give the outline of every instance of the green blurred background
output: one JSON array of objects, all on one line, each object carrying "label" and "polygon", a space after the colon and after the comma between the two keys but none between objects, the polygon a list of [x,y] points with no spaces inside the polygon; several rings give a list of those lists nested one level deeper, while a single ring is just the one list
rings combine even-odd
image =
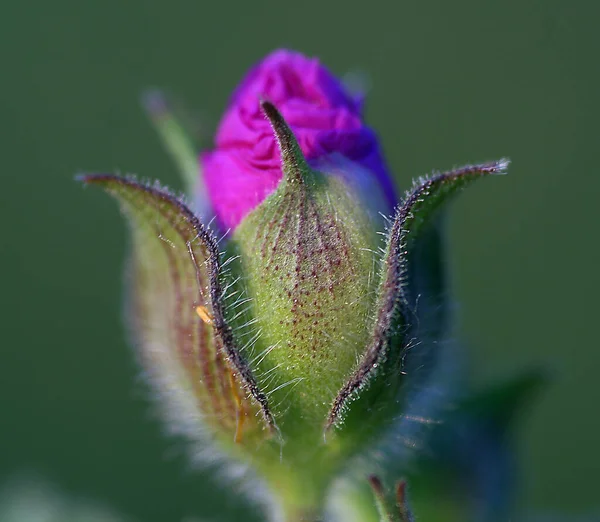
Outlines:
[{"label": "green blurred background", "polygon": [[3,2],[0,12],[0,126],[2,159],[1,190],[2,345],[0,360],[0,483],[17,472],[40,473],[69,492],[103,499],[141,522],[174,522],[190,515],[236,519],[246,512],[243,502],[187,463],[185,444],[166,437],[154,414],[123,334],[121,272],[126,231],[113,201],[97,191],[84,190],[72,180],[76,172],[133,172],[181,187],[177,174],[140,108],[139,93],[148,86],[166,87],[194,108],[210,137],[231,91],[250,65],[275,47],[286,46],[320,57],[336,74],[364,70],[369,76],[368,122],[379,131],[390,165],[404,188],[415,174],[508,155],[513,161],[509,176],[479,183],[460,197],[451,211],[451,262],[461,332],[472,355],[474,379],[483,384],[535,363],[550,368],[554,381],[522,419],[519,431],[522,468],[520,504],[524,510],[587,512],[599,509],[600,442],[598,320],[598,232],[600,177],[598,171],[598,2],[546,0],[383,2],[240,2],[32,0]]}]

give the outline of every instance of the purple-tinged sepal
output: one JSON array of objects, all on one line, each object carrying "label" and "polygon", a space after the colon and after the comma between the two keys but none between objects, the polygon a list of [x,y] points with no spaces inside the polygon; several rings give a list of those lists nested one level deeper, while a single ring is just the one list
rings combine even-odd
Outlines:
[{"label": "purple-tinged sepal", "polygon": [[307,163],[290,129],[276,108],[269,102],[262,102],[263,109],[273,127],[281,152],[284,176],[276,191],[243,220],[233,234],[228,247],[237,253],[252,322],[248,324],[246,316],[239,316],[237,330],[248,329],[248,359],[252,360],[258,381],[269,397],[275,417],[284,437],[293,438],[301,425],[314,436],[311,444],[320,443],[323,426],[337,389],[342,387],[368,343],[369,328],[377,284],[375,269],[378,259],[380,216],[360,204],[361,194],[346,176],[314,170]]},{"label": "purple-tinged sepal", "polygon": [[[480,177],[504,173],[509,161],[501,161],[465,167],[418,180],[400,203],[388,235],[385,253],[381,261],[379,285],[369,341],[358,364],[352,374],[338,392],[329,412],[325,428],[327,433],[337,427],[344,436],[359,440],[368,440],[386,430],[393,429],[395,421],[401,413],[407,411],[412,392],[424,387],[425,377],[420,369],[423,365],[423,354],[419,353],[417,302],[420,289],[428,297],[432,288],[436,291],[436,284],[424,274],[418,277],[419,268],[410,264],[420,258],[418,250],[424,248],[434,254],[439,248],[439,235],[435,228],[435,218],[443,204],[457,191]],[[439,357],[430,352],[427,371],[431,371]],[[434,276],[443,277],[435,260],[430,268]],[[439,316],[437,326],[443,331],[445,318]],[[364,422],[365,416],[369,416],[373,422]],[[418,241],[423,237],[429,244]]]},{"label": "purple-tinged sepal", "polygon": [[146,185],[131,179],[108,175],[88,175],[81,178],[85,184],[100,186],[117,199],[130,225],[131,239],[129,268],[128,319],[141,364],[159,396],[163,414],[168,420],[171,431],[180,432],[204,444],[209,439],[217,440],[223,448],[235,452],[253,452],[267,440],[272,438],[276,429],[265,396],[260,392],[250,369],[239,353],[233,333],[224,316],[223,296],[227,282],[216,240],[211,233],[179,199],[156,185]]}]

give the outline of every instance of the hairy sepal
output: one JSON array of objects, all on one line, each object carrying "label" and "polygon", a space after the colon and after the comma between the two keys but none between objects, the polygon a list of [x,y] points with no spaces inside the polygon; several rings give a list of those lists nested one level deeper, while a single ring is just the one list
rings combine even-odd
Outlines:
[{"label": "hairy sepal", "polygon": [[142,184],[133,179],[107,175],[88,175],[80,178],[85,184],[100,186],[117,199],[129,222],[131,233],[130,288],[128,318],[137,346],[140,360],[163,402],[162,408],[174,431],[182,431],[191,436],[216,438],[227,446],[254,448],[271,435],[274,425],[265,396],[258,390],[253,376],[237,349],[233,334],[225,319],[222,304],[222,270],[217,243],[209,230],[203,226],[182,201],[159,187]]},{"label": "hairy sepal", "polygon": [[[387,245],[381,267],[381,277],[375,317],[368,347],[352,375],[340,390],[331,407],[325,428],[327,432],[336,427],[347,425],[343,431],[351,438],[369,437],[376,432],[391,428],[397,418],[406,407],[406,398],[423,386],[423,372],[418,370],[425,360],[429,367],[433,367],[437,358],[433,352],[424,359],[418,353],[420,340],[417,334],[428,326],[419,325],[419,301],[421,294],[432,305],[436,294],[443,295],[443,274],[440,270],[440,237],[434,226],[438,211],[452,195],[476,179],[488,175],[504,173],[509,161],[502,160],[492,163],[465,167],[418,180],[399,206],[387,239]],[[432,325],[438,336],[444,331],[446,320],[445,312],[441,310],[438,315],[432,317]],[[429,269],[411,264],[431,262]],[[363,422],[366,414],[373,420],[368,424]],[[437,260],[424,258],[422,254],[436,256]]]},{"label": "hairy sepal", "polygon": [[[233,235],[232,244],[238,251],[253,324],[251,330],[258,333],[248,348],[259,382],[269,397],[273,412],[285,438],[299,437],[298,429],[312,437],[311,445],[320,444],[322,427],[335,392],[350,375],[367,342],[369,317],[374,303],[376,249],[380,240],[377,234],[379,215],[366,213],[352,185],[339,172],[331,175],[310,169],[301,153],[293,135],[275,108],[266,101],[262,106],[273,125],[281,150],[284,176],[276,191],[244,219]],[[336,163],[342,170],[348,166]]]}]

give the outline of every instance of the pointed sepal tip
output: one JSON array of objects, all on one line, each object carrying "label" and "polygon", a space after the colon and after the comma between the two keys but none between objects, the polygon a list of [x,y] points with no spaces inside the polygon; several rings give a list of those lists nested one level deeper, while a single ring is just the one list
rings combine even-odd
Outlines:
[{"label": "pointed sepal tip", "polygon": [[273,130],[281,154],[282,166],[285,180],[292,182],[303,182],[307,174],[311,172],[310,168],[291,129],[283,117],[274,104],[266,100],[261,100],[261,108],[269,121]]}]

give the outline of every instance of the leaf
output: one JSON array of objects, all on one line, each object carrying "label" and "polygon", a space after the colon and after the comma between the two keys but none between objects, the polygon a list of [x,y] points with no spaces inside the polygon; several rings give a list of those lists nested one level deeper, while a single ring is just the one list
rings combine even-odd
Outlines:
[{"label": "leaf", "polygon": [[205,429],[230,443],[255,444],[269,434],[274,427],[265,396],[258,390],[253,376],[238,352],[232,331],[225,320],[222,306],[223,292],[220,256],[215,239],[182,202],[157,186],[144,185],[134,180],[108,175],[89,175],[81,178],[84,183],[101,187],[118,200],[129,222],[132,236],[130,271],[129,320],[142,364],[163,401],[163,409],[174,430],[196,437]]},{"label": "leaf", "polygon": [[518,374],[513,377],[470,396],[461,403],[460,410],[471,417],[490,424],[501,433],[511,428],[515,419],[520,412],[530,404],[532,400],[548,382],[548,377],[544,371],[538,368],[531,368]]},{"label": "leaf", "polygon": [[466,518],[489,521],[509,520],[515,494],[515,479],[517,474],[511,429],[517,416],[539,391],[546,381],[546,375],[536,367],[522,372],[509,379],[487,387],[482,390],[470,391],[444,418],[442,423],[433,427],[427,442],[428,452],[419,456],[414,466],[410,480],[415,492],[414,503],[420,515],[442,520],[462,520]]},{"label": "leaf", "polygon": [[[421,232],[432,222],[442,204],[454,193],[476,179],[487,175],[504,173],[508,165],[507,159],[492,163],[466,167],[418,180],[407,194],[398,209],[388,239],[388,243],[383,263],[377,310],[370,343],[354,373],[339,392],[331,408],[325,430],[341,423],[344,413],[362,390],[370,386],[374,375],[381,375],[380,386],[372,391],[370,395],[386,394],[391,398],[406,377],[403,373],[407,365],[406,360],[413,342],[414,310],[411,306],[411,294],[409,274],[409,264],[413,250]],[[354,408],[361,411],[372,406],[372,398],[366,397],[361,408]],[[393,400],[386,401],[393,406]]]}]

